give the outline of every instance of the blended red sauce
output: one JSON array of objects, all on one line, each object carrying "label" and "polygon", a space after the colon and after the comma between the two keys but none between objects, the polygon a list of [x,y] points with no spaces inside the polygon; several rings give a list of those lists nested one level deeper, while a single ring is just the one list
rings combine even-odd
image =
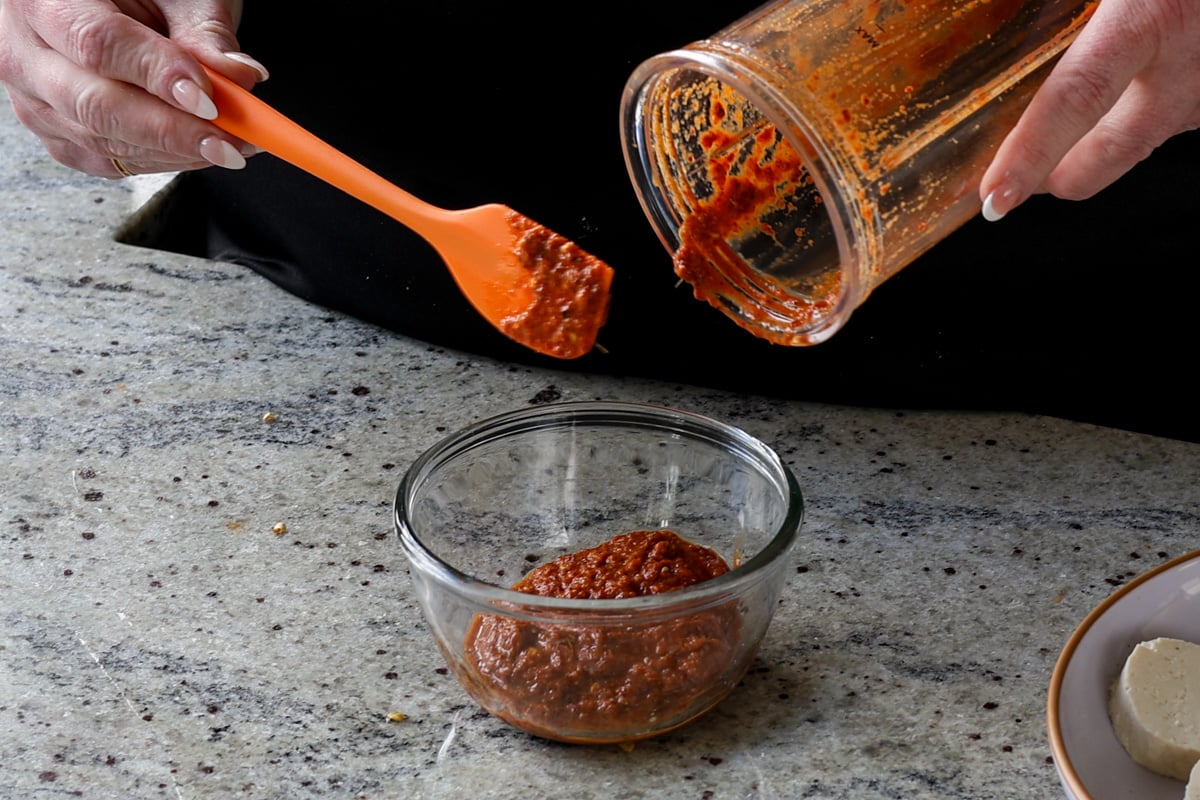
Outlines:
[{"label": "blended red sauce", "polygon": [[[628,731],[655,726],[655,720],[672,720],[687,712],[698,696],[708,693],[731,665],[740,639],[740,621],[735,604],[728,603],[668,621],[605,626],[538,623],[494,615],[479,615],[466,638],[467,659],[475,671],[471,682],[503,709],[493,712],[513,725],[538,735],[563,740],[601,738],[611,731],[614,740],[629,738]],[[572,598],[613,599],[658,594],[688,587],[729,572],[729,566],[716,552],[689,542],[668,530],[626,532],[598,546],[560,557],[533,570],[512,588],[528,594]]]},{"label": "blended red sauce", "polygon": [[565,359],[575,358],[590,352],[595,345],[599,330],[607,320],[610,288],[614,271],[605,262],[589,254],[572,241],[513,211],[508,222],[518,236],[514,251],[520,264],[530,271],[534,302],[523,311],[500,320],[498,327],[502,332],[542,353]]}]

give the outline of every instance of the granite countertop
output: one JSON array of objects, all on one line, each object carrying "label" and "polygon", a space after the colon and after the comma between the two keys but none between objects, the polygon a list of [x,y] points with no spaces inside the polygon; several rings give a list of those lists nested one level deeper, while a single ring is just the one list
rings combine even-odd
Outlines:
[{"label": "granite countertop", "polygon": [[[1031,415],[849,408],[735,395],[665,384],[520,368],[414,342],[298,301],[241,267],[120,244],[113,234],[145,199],[146,183],[94,180],[52,163],[4,105],[0,115],[0,490],[0,618],[0,796],[7,798],[647,798],[1062,798],[1045,733],[1045,696],[1054,661],[1069,634],[1091,608],[1133,575],[1198,546],[1197,445]],[[392,496],[405,465],[446,432],[482,417],[552,399],[632,399],[673,405],[737,424],[778,449],[807,493],[808,515],[779,610],[752,670],[728,701],[691,727],[626,749],[553,744],[518,732],[476,708],[446,670],[420,615],[391,525]]]}]

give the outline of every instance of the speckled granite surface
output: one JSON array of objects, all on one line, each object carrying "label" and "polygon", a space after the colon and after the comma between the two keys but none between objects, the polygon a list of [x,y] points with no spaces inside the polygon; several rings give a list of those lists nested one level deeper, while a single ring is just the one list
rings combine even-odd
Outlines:
[{"label": "speckled granite surface", "polygon": [[[1090,608],[1131,575],[1200,545],[1200,446],[1025,415],[902,412],[821,406],[519,368],[428,347],[303,304],[242,268],[117,244],[112,234],[141,200],[134,185],[89,179],[52,164],[14,120],[5,101],[0,119],[0,792],[6,798],[830,798],[1061,798],[1045,735],[1044,701],[1051,668],[1065,639]],[[734,695],[703,721],[631,750],[566,746],[532,739],[477,710],[447,672],[419,614],[389,521],[392,494],[405,464],[449,430],[488,415],[550,399],[620,398],[676,405],[737,424],[779,449],[806,489],[808,516],[783,601],[756,664]]]}]

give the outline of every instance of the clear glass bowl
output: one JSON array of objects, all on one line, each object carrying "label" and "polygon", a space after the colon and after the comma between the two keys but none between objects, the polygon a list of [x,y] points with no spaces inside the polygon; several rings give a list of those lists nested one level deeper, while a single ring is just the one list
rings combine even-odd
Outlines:
[{"label": "clear glass bowl", "polygon": [[[696,719],[723,699],[743,676],[771,620],[803,517],[803,497],[792,473],[769,447],[737,428],[691,413],[641,403],[591,402],[547,405],[497,416],[449,436],[419,457],[403,477],[394,503],[395,524],[422,610],[449,667],[476,703],[506,722],[541,737],[580,743],[623,742],[657,735]],[[573,599],[530,594],[509,589],[532,569],[562,555],[595,547],[622,533],[666,529],[720,554],[732,569],[721,576],[674,591],[616,599]]]}]

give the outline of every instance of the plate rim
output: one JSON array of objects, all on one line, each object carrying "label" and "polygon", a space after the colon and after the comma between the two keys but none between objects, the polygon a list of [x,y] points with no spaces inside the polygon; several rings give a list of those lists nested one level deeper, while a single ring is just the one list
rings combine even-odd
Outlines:
[{"label": "plate rim", "polygon": [[1053,669],[1048,691],[1046,724],[1053,758],[1060,778],[1077,800],[1095,800],[1084,787],[1065,748],[1060,731],[1059,705],[1063,680],[1068,666],[1079,644],[1099,619],[1120,600],[1148,581],[1179,566],[1200,558],[1200,548],[1172,558],[1138,575],[1110,594],[1089,612],[1073,631],[1061,651]]}]

